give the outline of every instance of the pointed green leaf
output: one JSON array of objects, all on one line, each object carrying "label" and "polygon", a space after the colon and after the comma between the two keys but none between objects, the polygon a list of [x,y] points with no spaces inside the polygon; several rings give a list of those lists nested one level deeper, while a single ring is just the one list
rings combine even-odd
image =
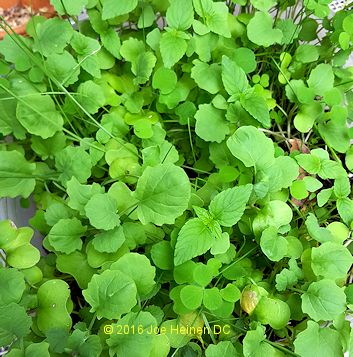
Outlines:
[{"label": "pointed green leaf", "polygon": [[216,219],[221,225],[226,227],[230,227],[234,225],[239,221],[243,214],[247,203],[250,197],[252,190],[252,185],[248,184],[248,185],[230,188],[220,193],[214,197],[209,206],[209,210],[214,219]]}]

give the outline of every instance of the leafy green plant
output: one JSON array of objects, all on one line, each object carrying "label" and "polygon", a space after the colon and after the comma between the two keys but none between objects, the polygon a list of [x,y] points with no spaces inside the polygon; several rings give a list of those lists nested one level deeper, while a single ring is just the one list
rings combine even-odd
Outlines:
[{"label": "leafy green plant", "polygon": [[[352,10],[343,10],[330,17],[327,1],[288,1],[139,0],[79,0],[51,0],[59,16],[51,19],[34,16],[27,26],[28,37],[20,37],[11,32],[0,42],[1,65],[0,92],[0,197],[22,197],[23,206],[32,198],[38,207],[29,228],[17,228],[9,221],[0,222],[0,247],[4,264],[0,271],[0,346],[9,346],[8,356],[132,356],[136,357],[197,356],[321,356],[336,357],[353,348],[351,327],[346,318],[353,306],[351,236],[353,217],[350,177],[353,168],[352,131],[347,126],[352,119],[353,70],[343,67],[352,50]],[[48,254],[41,257],[37,248],[30,244],[34,228],[44,236],[43,245]],[[76,18],[85,7],[89,19],[79,22]]]}]

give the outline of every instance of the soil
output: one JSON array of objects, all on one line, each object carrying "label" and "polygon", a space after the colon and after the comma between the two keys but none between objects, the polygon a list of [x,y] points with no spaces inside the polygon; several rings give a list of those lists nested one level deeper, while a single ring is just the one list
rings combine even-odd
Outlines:
[{"label": "soil", "polygon": [[[7,9],[0,8],[0,15],[5,20],[0,23],[5,26],[6,23],[11,28],[17,32],[16,29],[25,29],[25,26],[32,16],[37,15],[42,15],[48,13],[49,9],[45,7],[39,9],[35,11],[30,7],[19,6],[15,6]],[[0,29],[0,34],[4,35],[5,31],[2,29]]]}]

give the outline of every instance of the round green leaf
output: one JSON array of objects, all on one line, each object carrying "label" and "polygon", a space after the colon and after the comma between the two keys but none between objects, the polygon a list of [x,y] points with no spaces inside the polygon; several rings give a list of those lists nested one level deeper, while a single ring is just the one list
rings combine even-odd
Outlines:
[{"label": "round green leaf", "polygon": [[218,288],[214,287],[213,288],[204,290],[203,301],[203,305],[209,310],[213,311],[219,309],[222,305],[223,301],[222,296]]},{"label": "round green leaf", "polygon": [[187,308],[191,310],[195,310],[201,306],[204,293],[204,289],[201,287],[193,285],[187,285],[182,288],[180,292],[180,298],[182,302]]},{"label": "round green leaf", "polygon": [[155,281],[154,281],[156,269],[151,264],[148,258],[142,254],[136,253],[127,253],[111,265],[110,270],[118,270],[122,272],[127,276],[131,278],[135,282],[137,289],[138,294],[142,297],[147,294],[151,292],[151,291],[155,285]]},{"label": "round green leaf", "polygon": [[239,300],[241,296],[241,293],[239,289],[233,284],[226,284],[228,285],[224,288],[220,290],[221,295],[224,300],[231,302],[235,302]]},{"label": "round green leaf", "polygon": [[101,194],[96,194],[92,196],[85,206],[85,212],[92,225],[93,226],[98,229],[102,229],[107,231],[112,229],[120,225],[120,219],[117,213],[117,203],[115,199],[107,194],[103,193]]},{"label": "round green leaf", "polygon": [[107,270],[99,275],[95,274],[88,285],[87,289],[83,290],[83,295],[86,300],[91,306],[91,312],[96,312],[98,319],[104,318],[111,319],[119,319],[121,315],[129,312],[135,306],[137,302],[136,298],[137,290],[134,280],[119,270]]},{"label": "round green leaf", "polygon": [[155,265],[159,268],[163,270],[171,270],[173,267],[173,250],[170,244],[170,242],[166,241],[162,241],[153,245],[151,249],[151,257]]},{"label": "round green leaf", "polygon": [[30,133],[41,137],[44,139],[54,136],[54,134],[62,129],[63,123],[63,119],[60,113],[56,110],[54,101],[47,95],[35,94],[24,98],[18,102],[16,114],[19,121]]},{"label": "round green leaf", "polygon": [[174,89],[176,85],[177,81],[177,77],[174,71],[170,69],[162,67],[161,67],[154,73],[152,84],[153,88],[158,89],[160,90],[162,94],[167,94],[171,93]]},{"label": "round green leaf", "polygon": [[333,320],[346,310],[346,297],[343,288],[338,287],[332,280],[325,279],[317,282],[313,282],[305,293],[301,296],[302,300],[302,308],[303,312],[308,314],[314,321],[329,320]]},{"label": "round green leaf", "polygon": [[169,224],[173,224],[176,218],[182,214],[187,208],[191,193],[191,188],[188,176],[185,174],[184,170],[172,164],[161,164],[154,167],[147,167],[138,181],[135,192],[135,198],[139,200],[137,211],[138,217],[143,224],[152,223],[158,225]]}]

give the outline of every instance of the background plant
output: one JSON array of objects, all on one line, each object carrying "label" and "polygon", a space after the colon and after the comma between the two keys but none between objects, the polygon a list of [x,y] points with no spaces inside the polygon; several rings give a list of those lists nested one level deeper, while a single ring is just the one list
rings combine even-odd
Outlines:
[{"label": "background plant", "polygon": [[[330,17],[327,2],[178,0],[173,1],[51,0],[60,16],[69,15],[79,27],[74,30],[67,17],[49,19],[34,17],[27,27],[28,37],[19,37],[10,32],[0,44],[1,61],[0,174],[0,197],[22,197],[24,206],[32,194],[38,209],[30,224],[44,235],[43,247],[50,253],[41,259],[37,249],[30,245],[32,229],[14,227],[8,220],[0,224],[0,247],[4,252],[5,268],[0,270],[1,293],[0,300],[0,345],[11,345],[9,356],[54,356],[59,355],[96,356],[287,356],[340,356],[352,346],[350,323],[344,319],[353,301],[350,279],[353,207],[349,172],[353,169],[352,132],[346,127],[352,117],[352,68],[342,68],[352,50],[353,11],[343,10]],[[215,325],[230,326],[230,333],[147,334],[149,328],[211,327]],[[135,327],[144,333],[104,334],[104,325]],[[76,16],[86,7],[89,19],[78,23]]]}]

